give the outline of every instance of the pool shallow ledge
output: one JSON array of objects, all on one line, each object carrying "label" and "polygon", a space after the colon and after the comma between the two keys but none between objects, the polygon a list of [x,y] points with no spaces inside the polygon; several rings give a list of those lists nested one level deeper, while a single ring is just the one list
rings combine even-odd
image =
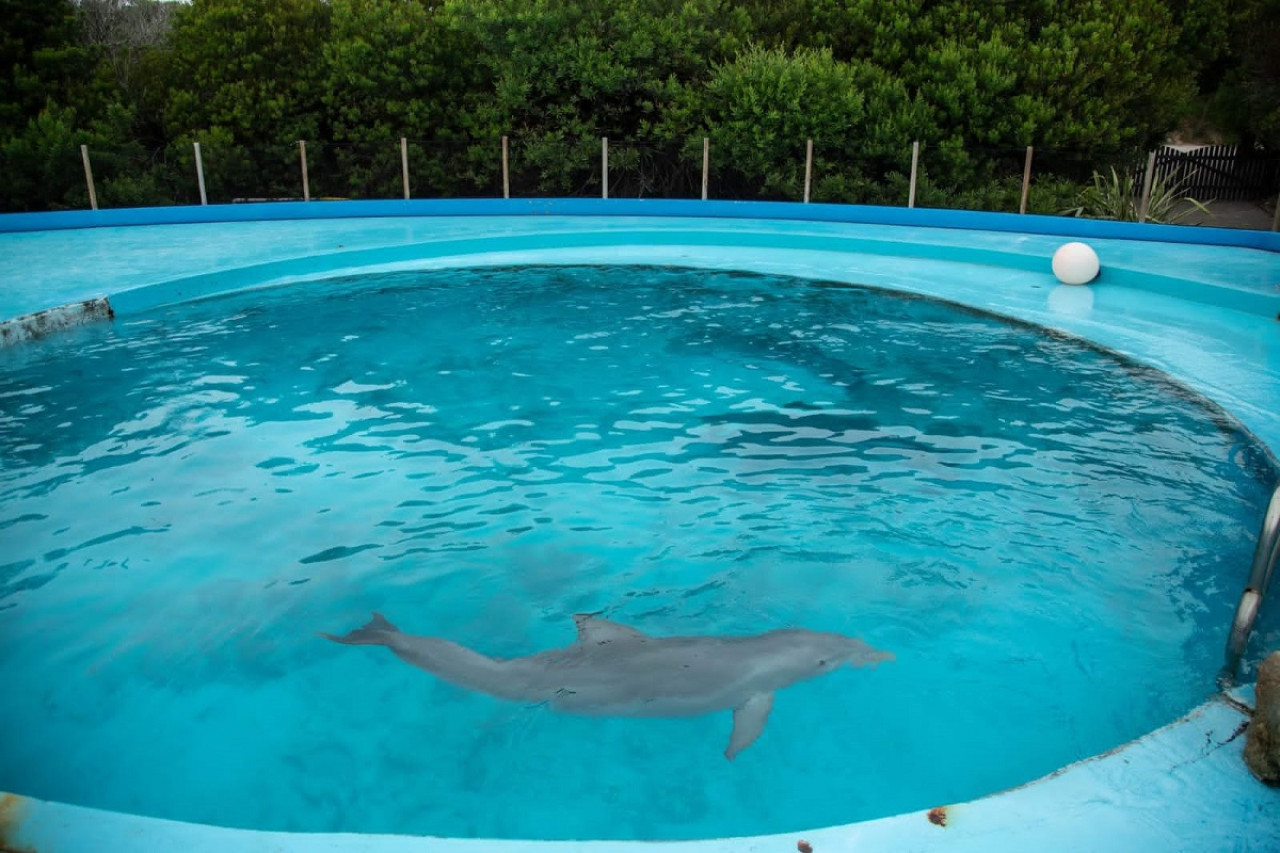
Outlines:
[{"label": "pool shallow ledge", "polygon": [[[99,296],[120,297],[118,308],[142,310],[156,303],[224,292],[268,280],[388,263],[483,255],[487,252],[557,248],[591,249],[628,241],[631,245],[680,244],[711,249],[768,248],[780,251],[836,251],[874,259],[941,260],[1050,274],[1049,258],[1064,241],[1083,240],[1096,244],[1104,266],[1098,284],[1119,285],[1274,317],[1280,312],[1280,271],[1259,277],[1257,263],[1242,268],[1230,261],[1250,255],[1280,258],[1280,233],[1132,223],[1035,215],[853,205],[634,199],[468,199],[265,203],[0,215],[0,278],[10,293],[0,292],[0,320]],[[165,237],[144,252],[129,239],[136,226],[156,226]],[[40,269],[50,255],[75,272],[67,283]],[[167,271],[183,260],[199,271],[176,276]],[[217,253],[192,251],[204,238],[220,244]],[[32,235],[35,252],[22,252],[22,236]],[[1140,249],[1145,243],[1164,247],[1158,254]],[[1216,255],[1187,254],[1197,246]],[[27,298],[15,298],[14,290],[27,290]]]},{"label": "pool shallow ledge", "polygon": [[936,808],[859,823],[767,836],[667,842],[617,841],[517,841],[381,835],[270,832],[191,824],[48,802],[0,793],[0,850],[67,853],[182,850],[186,853],[222,853],[227,850],[281,853],[327,853],[340,850],[361,853],[445,853],[452,850],[482,853],[632,853],[639,850],[678,853],[792,853],[802,839],[820,853],[914,852],[1001,853],[1033,849],[1040,853],[1088,850],[1216,853],[1220,851],[1274,851],[1280,848],[1280,792],[1255,781],[1244,769],[1242,728],[1247,718],[1238,701],[1218,696],[1174,723],[1102,756],[1087,759],[1027,785],[963,804],[939,804]]}]

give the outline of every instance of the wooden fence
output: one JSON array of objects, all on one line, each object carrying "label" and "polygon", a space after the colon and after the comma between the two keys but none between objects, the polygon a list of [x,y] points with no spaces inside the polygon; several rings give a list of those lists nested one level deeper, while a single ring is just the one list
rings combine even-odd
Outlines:
[{"label": "wooden fence", "polygon": [[[1207,146],[1187,152],[1166,146],[1148,153],[1144,164],[1132,163],[1131,179],[1142,198],[1136,206],[1138,222],[1146,221],[1150,193],[1158,180],[1177,196],[1188,196],[1204,203],[1215,201],[1257,201],[1274,198],[1280,191],[1280,155],[1240,150],[1235,146]],[[927,155],[920,141],[913,141],[910,151],[910,176],[905,199],[908,207],[915,207],[917,187]],[[408,139],[400,138],[396,147],[395,166],[399,185],[397,195],[412,198]],[[1035,151],[1030,145],[1016,158],[1023,160],[1019,213],[1027,214]],[[611,149],[608,138],[600,138],[600,190],[603,198],[610,198]],[[507,199],[512,196],[511,154],[509,137],[500,137],[502,193]],[[306,141],[300,140],[296,143],[303,201],[312,200]],[[98,202],[89,148],[81,144],[80,151],[90,206],[96,210]],[[202,147],[197,141],[193,145],[196,184],[201,204],[208,204]],[[804,162],[804,202],[810,202],[814,170],[814,143],[806,139]],[[701,199],[710,198],[710,138],[702,138]],[[261,198],[234,197],[233,201],[277,201],[296,200],[292,196]],[[1272,230],[1280,231],[1280,204],[1277,204]],[[689,169],[686,178],[693,179],[697,174]]]},{"label": "wooden fence", "polygon": [[1240,150],[1238,146],[1207,146],[1189,151],[1182,151],[1164,146],[1156,152],[1155,177],[1169,186],[1176,187],[1179,194],[1186,195],[1201,201],[1250,201],[1273,196],[1280,191],[1280,159],[1274,153],[1268,154]]}]

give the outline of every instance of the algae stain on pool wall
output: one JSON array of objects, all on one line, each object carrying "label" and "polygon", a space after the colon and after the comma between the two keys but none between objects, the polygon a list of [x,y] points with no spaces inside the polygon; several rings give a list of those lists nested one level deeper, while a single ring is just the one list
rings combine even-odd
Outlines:
[{"label": "algae stain on pool wall", "polygon": [[9,346],[25,341],[40,338],[55,332],[114,318],[114,312],[107,297],[99,297],[22,316],[9,320],[0,321],[0,347]]}]

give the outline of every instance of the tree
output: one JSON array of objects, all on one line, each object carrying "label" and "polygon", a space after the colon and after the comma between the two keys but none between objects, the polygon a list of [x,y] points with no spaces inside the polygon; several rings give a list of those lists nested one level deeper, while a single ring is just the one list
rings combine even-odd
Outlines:
[{"label": "tree", "polygon": [[142,65],[144,54],[165,44],[171,30],[175,4],[156,0],[79,0],[78,11],[83,41],[91,48],[100,52],[100,61],[109,73],[118,91],[129,92],[138,85],[137,76]]},{"label": "tree", "polygon": [[195,0],[177,13],[172,34],[172,58],[167,71],[169,86],[166,121],[170,135],[194,134],[213,127],[229,131],[238,144],[252,146],[326,137],[329,130],[323,120],[323,49],[329,35],[331,6],[322,0]]},{"label": "tree", "polygon": [[672,110],[664,127],[669,136],[693,141],[705,135],[710,138],[717,196],[801,199],[803,192],[803,171],[806,140],[814,140],[817,165],[816,199],[880,201],[870,186],[901,165],[908,149],[904,143],[917,132],[924,115],[900,83],[869,63],[836,61],[829,49],[803,49],[793,52],[755,47],[716,67],[707,85],[686,87],[678,109]]},{"label": "tree", "polygon": [[65,103],[74,99],[77,91],[87,87],[92,69],[91,55],[82,47],[76,9],[71,0],[0,0],[0,64],[8,73],[0,79],[0,143],[18,133],[45,108],[51,99]]},{"label": "tree", "polygon": [[408,138],[415,191],[435,195],[497,193],[498,136],[510,135],[515,193],[582,194],[599,188],[599,136],[610,137],[610,190],[631,194],[696,192],[702,135],[711,135],[719,190],[751,197],[799,197],[805,138],[816,142],[815,199],[899,202],[912,140],[925,145],[919,199],[938,204],[961,197],[1001,208],[1013,187],[993,159],[1035,144],[1039,176],[1057,148],[1087,162],[1088,171],[1125,161],[1173,128],[1196,93],[1218,90],[1217,105],[1244,140],[1280,144],[1280,0],[1030,0],[1017,4],[954,0],[191,0],[0,0],[0,58],[13,72],[0,92],[0,153],[27,173],[0,177],[7,204],[65,203],[74,186],[26,180],[53,167],[38,161],[43,144],[55,160],[89,138],[115,198],[191,198],[192,141],[201,141],[211,197],[299,195],[297,139],[307,139],[312,193],[384,197],[399,193],[399,137]]},{"label": "tree", "polygon": [[[931,120],[923,141],[956,147],[1036,145],[1102,151],[1145,146],[1169,130],[1192,91],[1195,72],[1217,52],[1213,8],[1226,0],[1032,0],[1017,4],[995,4],[961,0],[780,0],[769,18],[775,37],[796,37],[802,46],[830,47],[836,59],[869,62],[900,81],[913,96],[918,96]],[[1194,56],[1187,45],[1196,38],[1209,40]],[[1185,26],[1173,8],[1188,17]],[[766,7],[764,0],[747,0]]]},{"label": "tree", "polygon": [[707,79],[713,62],[729,59],[745,41],[750,21],[727,0],[449,0],[444,7],[452,23],[474,43],[491,86],[487,100],[477,101],[469,112],[468,126],[474,133],[494,138],[503,133],[515,135],[513,157],[519,185],[536,182],[544,193],[579,193],[599,180],[590,166],[601,136],[625,140],[650,140],[681,83],[694,84]]},{"label": "tree", "polygon": [[[0,13],[6,26],[0,33],[0,59],[13,68],[0,101],[0,209],[28,210],[88,203],[80,165],[79,145],[91,146],[101,204],[150,204],[167,199],[143,140],[148,136],[138,121],[140,99],[132,96],[121,83],[126,81],[107,72],[112,59],[119,59],[122,73],[125,67],[122,55],[112,55],[102,25],[109,5],[119,17],[133,15],[153,1],[143,0],[128,4],[115,0],[86,0],[78,5],[67,2],[23,2],[0,0]],[[141,62],[142,44],[138,43],[131,59],[134,66]]]},{"label": "tree", "polygon": [[402,0],[348,0],[334,5],[331,32],[323,51],[325,70],[323,101],[336,144],[336,164],[350,179],[355,194],[390,195],[399,191],[400,171],[399,150],[395,143],[402,136],[411,141],[415,185],[436,193],[464,192],[475,185],[492,187],[496,168],[492,145],[474,144],[475,127],[468,126],[476,107],[492,97],[492,85],[473,33],[455,24],[440,7]]},{"label": "tree", "polygon": [[1230,60],[1224,66],[1222,83],[1215,95],[1215,112],[1228,131],[1240,139],[1247,150],[1258,144],[1273,152],[1280,151],[1280,48],[1280,0],[1250,0],[1239,4],[1237,15],[1232,23]]},{"label": "tree", "polygon": [[[164,72],[169,87],[163,118],[176,157],[186,157],[192,141],[211,142],[206,162],[218,183],[233,195],[266,196],[301,196],[296,140],[330,139],[331,131],[325,119],[323,50],[329,36],[332,6],[323,0],[195,0],[179,10],[173,23],[172,50]],[[332,171],[317,161],[316,176]]]}]

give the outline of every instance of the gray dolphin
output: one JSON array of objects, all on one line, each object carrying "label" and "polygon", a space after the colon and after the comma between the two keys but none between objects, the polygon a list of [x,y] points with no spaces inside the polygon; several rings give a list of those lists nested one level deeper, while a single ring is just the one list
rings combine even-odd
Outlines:
[{"label": "gray dolphin", "polygon": [[590,715],[652,717],[692,716],[733,709],[733,729],[725,756],[731,760],[759,737],[772,707],[775,690],[848,666],[874,665],[894,657],[850,636],[796,629],[778,630],[751,636],[698,636],[652,637],[630,627],[586,614],[576,614],[577,640],[567,647],[513,659],[491,658],[445,639],[405,634],[376,612],[368,624],[343,636],[320,634],[336,643],[386,645],[398,658],[453,684],[509,700],[546,703],[558,711]]}]

